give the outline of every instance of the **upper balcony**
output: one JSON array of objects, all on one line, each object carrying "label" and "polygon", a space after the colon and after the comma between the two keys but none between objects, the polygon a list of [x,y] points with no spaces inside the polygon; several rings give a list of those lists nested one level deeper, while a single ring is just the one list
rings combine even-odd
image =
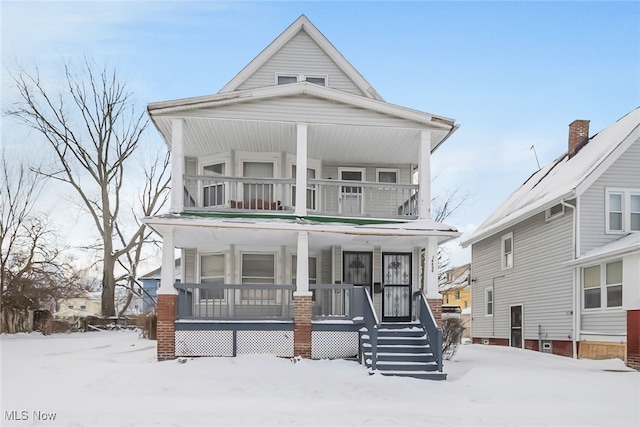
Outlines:
[{"label": "upper balcony", "polygon": [[[307,214],[314,215],[384,218],[400,218],[411,219],[419,216],[417,199],[418,185],[387,182],[375,182],[329,179],[307,179],[304,193]],[[220,212],[264,212],[290,214],[296,212],[296,180],[292,178],[253,178],[217,175],[184,175],[184,210],[189,211]]]}]

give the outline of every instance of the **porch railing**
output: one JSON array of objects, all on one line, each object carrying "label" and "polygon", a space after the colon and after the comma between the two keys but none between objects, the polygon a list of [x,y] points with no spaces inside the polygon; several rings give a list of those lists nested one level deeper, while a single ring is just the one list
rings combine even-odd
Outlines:
[{"label": "porch railing", "polygon": [[272,319],[293,320],[293,303],[292,296],[295,289],[295,285],[251,284],[219,284],[197,283],[176,283],[175,286],[178,291],[178,319],[251,320],[267,320]]},{"label": "porch railing", "polygon": [[293,211],[293,202],[295,198],[295,179],[265,178],[246,178],[240,177],[184,175],[184,207],[190,209],[208,211],[231,210],[268,211]]},{"label": "porch railing", "polygon": [[[369,336],[369,343],[371,346],[371,360],[370,365],[371,369],[375,371],[377,367],[377,336],[380,323],[376,314],[371,295],[367,286],[361,288],[364,295],[363,310],[363,316],[365,327],[368,331],[364,332]],[[361,349],[363,353],[365,353],[367,349]]]},{"label": "porch railing", "polygon": [[354,285],[348,284],[310,284],[310,289],[313,294],[313,299],[312,314],[315,320],[330,319],[352,319],[356,314],[356,298]]},{"label": "porch railing", "polygon": [[[310,214],[349,216],[364,216],[382,218],[414,217],[418,215],[417,195],[418,185],[374,182],[347,181],[326,179],[309,179],[306,186],[307,210]],[[290,213],[295,210],[296,198],[296,180],[291,178],[252,178],[221,176],[184,175],[184,209],[206,211],[261,211]]]},{"label": "porch railing", "polygon": [[311,179],[308,184],[317,190],[317,198],[321,213],[357,216],[365,215],[375,217],[392,218],[418,215],[417,204],[413,201],[417,199],[418,185],[376,182],[347,181],[341,180]]},{"label": "porch railing", "polygon": [[[221,284],[199,283],[176,283],[175,286],[178,291],[178,319],[223,320],[267,320],[271,319],[288,320],[293,320],[293,294],[296,285],[260,284]],[[362,315],[362,302],[356,292],[362,288],[347,284],[311,284],[310,289],[313,294],[312,316],[315,320],[332,319],[330,320],[347,319]]]},{"label": "porch railing", "polygon": [[442,361],[442,330],[438,328],[435,319],[427,301],[427,299],[423,291],[414,292],[414,299],[418,314],[417,316],[419,321],[425,330],[429,339],[430,348],[437,364],[438,371],[442,372],[443,368]]}]

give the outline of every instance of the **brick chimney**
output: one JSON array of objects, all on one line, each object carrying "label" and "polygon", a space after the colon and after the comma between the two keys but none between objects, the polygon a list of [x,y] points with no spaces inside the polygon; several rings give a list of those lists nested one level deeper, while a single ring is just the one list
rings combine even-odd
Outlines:
[{"label": "brick chimney", "polygon": [[574,120],[569,126],[568,149],[568,154],[569,158],[573,157],[588,141],[589,137],[589,120]]}]

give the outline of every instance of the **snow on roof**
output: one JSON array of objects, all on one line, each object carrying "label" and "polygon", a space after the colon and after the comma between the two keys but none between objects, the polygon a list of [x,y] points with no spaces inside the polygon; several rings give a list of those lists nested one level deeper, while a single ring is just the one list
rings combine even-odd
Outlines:
[{"label": "snow on roof", "polygon": [[[162,267],[158,267],[158,268],[144,275],[139,277],[140,280],[147,279],[161,279],[161,271]],[[181,277],[181,258],[177,258],[175,261],[175,277],[178,279],[182,278]]]},{"label": "snow on roof", "polygon": [[[439,291],[442,292],[455,289],[461,289],[466,287],[469,283],[469,279],[471,267],[470,264],[466,264],[466,265],[452,269],[445,273],[440,281],[439,286]],[[453,273],[453,280],[447,280],[447,277],[449,277],[449,273]]]},{"label": "snow on roof", "polygon": [[640,252],[640,233],[631,233],[631,234],[592,250],[583,255],[575,260],[571,261],[569,265],[579,265],[611,257],[619,256],[625,254],[631,253],[636,251]]},{"label": "snow on roof", "polygon": [[[617,147],[626,140],[631,143],[635,140],[628,138],[632,133],[640,134],[640,108],[637,108],[589,139],[588,143],[570,159],[566,153],[543,167],[535,173],[517,189],[468,237],[461,242],[464,247],[481,240],[503,230],[508,227],[547,209],[565,199],[570,199],[580,194],[586,188],[579,188],[582,183],[590,177],[597,177],[604,170],[597,170],[599,165],[609,158]],[[622,154],[618,151],[615,155]]]}]

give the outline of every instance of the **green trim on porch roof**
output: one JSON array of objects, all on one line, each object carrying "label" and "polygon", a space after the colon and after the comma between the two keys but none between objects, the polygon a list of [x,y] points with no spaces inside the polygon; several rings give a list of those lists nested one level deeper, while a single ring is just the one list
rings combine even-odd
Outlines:
[{"label": "green trim on porch roof", "polygon": [[[258,219],[271,219],[296,220],[301,219],[295,215],[287,214],[271,214],[249,213],[231,213],[209,212],[203,212],[184,211],[180,215],[185,217],[192,216],[206,218],[235,218]],[[309,222],[330,223],[341,223],[355,225],[397,224],[405,223],[408,221],[396,220],[372,219],[341,217],[319,216],[306,216],[301,218]]]}]

